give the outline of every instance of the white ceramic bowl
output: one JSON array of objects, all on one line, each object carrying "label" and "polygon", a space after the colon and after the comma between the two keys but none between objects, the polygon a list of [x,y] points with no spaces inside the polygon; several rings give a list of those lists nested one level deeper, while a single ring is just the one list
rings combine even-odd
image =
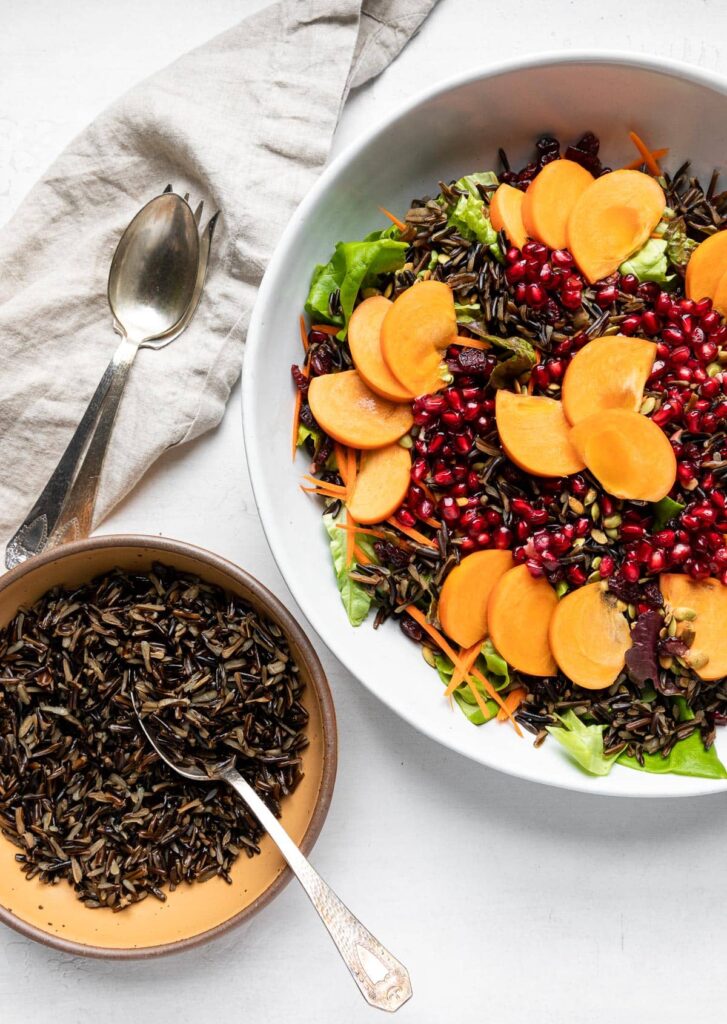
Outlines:
[{"label": "white ceramic bowl", "polygon": [[[353,630],[340,603],[317,503],[302,493],[298,485],[304,462],[291,466],[289,437],[293,402],[289,366],[301,358],[298,322],[314,265],[327,259],[336,241],[358,239],[383,223],[378,205],[403,213],[413,197],[437,192],[437,182],[497,166],[497,147],[504,146],[516,166],[528,159],[537,136],[548,132],[567,142],[592,129],[601,139],[601,154],[608,165],[619,166],[635,158],[627,133],[632,128],[655,146],[670,146],[669,167],[673,168],[689,156],[698,175],[707,177],[727,156],[727,81],[692,67],[611,53],[540,57],[467,75],[434,88],[368,133],[330,165],[291,220],[265,276],[249,330],[243,382],[244,432],[252,482],[268,541],[285,580],[307,618],[335,655],[381,700],[422,732],[473,760],[523,778],[596,794],[632,796],[691,796],[727,789],[727,782],[649,775],[618,766],[604,779],[585,775],[552,740],[536,751],[530,739],[519,740],[511,728],[494,724],[476,729],[444,700],[440,683],[419,652],[392,622],[375,633],[367,623]],[[726,736],[717,745],[727,755]]]}]

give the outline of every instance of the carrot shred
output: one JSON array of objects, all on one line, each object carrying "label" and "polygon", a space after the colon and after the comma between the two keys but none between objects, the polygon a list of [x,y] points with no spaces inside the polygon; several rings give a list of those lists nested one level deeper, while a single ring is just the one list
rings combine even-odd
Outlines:
[{"label": "carrot shred", "polygon": [[[669,147],[666,148],[660,148],[652,151],[651,155],[654,160],[660,160],[669,154]],[[637,169],[646,161],[641,156],[625,165],[623,169],[628,169],[632,170]]]},{"label": "carrot shred", "polygon": [[308,352],[309,345],[305,322],[303,315],[301,315],[299,319],[300,333],[302,344],[305,352]]},{"label": "carrot shred", "polygon": [[468,338],[463,336],[457,335],[451,343],[458,346],[475,349],[483,351],[489,350],[491,346],[489,342],[480,339]]},{"label": "carrot shred", "polygon": [[350,528],[346,535],[346,565],[349,566],[352,564],[354,558],[354,554],[356,531],[356,525],[352,519],[347,509],[346,512],[346,521]]},{"label": "carrot shred", "polygon": [[[468,679],[467,683],[470,690],[475,698],[476,702],[486,721],[492,718],[492,715],[489,710],[479,691],[478,687],[470,680]],[[498,717],[500,713],[498,712]]]},{"label": "carrot shred", "polygon": [[[509,712],[514,713],[523,701],[527,691],[523,688],[519,688],[510,692],[505,698],[504,704]],[[501,708],[497,714],[497,721],[504,721],[507,717],[506,712]]]},{"label": "carrot shred", "polygon": [[427,517],[422,520],[425,524],[435,529],[439,530],[442,526],[441,522],[431,517]]},{"label": "carrot shred", "polygon": [[327,334],[332,336],[337,334],[342,329],[338,326],[325,324],[316,324],[311,326],[311,330],[317,331],[321,333]]},{"label": "carrot shred", "polygon": [[346,485],[349,498],[352,496],[355,488],[357,475],[357,454],[354,448],[349,447],[347,450],[348,459],[347,472],[347,478]]},{"label": "carrot shred", "polygon": [[658,163],[647,146],[637,133],[633,131],[629,131],[629,137],[643,159],[642,161],[652,175],[658,177],[662,173]]},{"label": "carrot shred", "polygon": [[406,231],[407,227],[406,223],[402,221],[387,209],[382,206],[379,206],[379,210],[402,232]]},{"label": "carrot shred", "polygon": [[371,559],[360,546],[360,545],[354,542],[354,554],[357,562],[362,565],[367,565],[371,564]]},{"label": "carrot shred", "polygon": [[379,538],[385,538],[386,534],[384,531],[370,528],[365,528],[357,525],[353,527],[343,523],[337,523],[336,528],[343,530],[352,531],[360,534],[372,536]]},{"label": "carrot shred", "polygon": [[480,682],[490,697],[498,703],[500,708],[511,721],[516,732],[521,737],[522,733],[514,718],[512,712],[508,710],[503,700],[489,681],[479,670],[473,667],[472,674],[476,680]]},{"label": "carrot shred", "polygon": [[316,487],[338,493],[345,497],[346,488],[347,487],[319,480],[315,477],[305,474],[304,474],[302,478],[311,483]]},{"label": "carrot shred", "polygon": [[389,523],[409,538],[420,544],[433,548],[437,548],[437,543],[418,531],[412,528],[404,526],[392,517],[386,521]]},{"label": "carrot shred", "polygon": [[344,489],[348,490],[348,451],[346,447],[336,442],[334,444],[334,452],[338,471],[344,485]]},{"label": "carrot shred", "polygon": [[480,640],[470,648],[460,647],[459,654],[460,661],[455,667],[452,677],[445,691],[445,696],[450,697],[460,684],[468,677],[481,649],[482,644]]},{"label": "carrot shred", "polygon": [[294,411],[292,427],[291,448],[291,457],[294,462],[296,456],[298,444],[298,438],[300,419],[300,413],[302,402],[302,397],[301,392],[296,386],[296,392],[294,406]]}]

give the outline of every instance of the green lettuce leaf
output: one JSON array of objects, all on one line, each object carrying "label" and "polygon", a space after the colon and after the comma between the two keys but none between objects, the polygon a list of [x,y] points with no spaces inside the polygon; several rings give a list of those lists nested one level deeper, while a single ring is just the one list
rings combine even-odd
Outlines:
[{"label": "green lettuce leaf", "polygon": [[652,504],[652,508],[654,515],[654,524],[652,528],[652,532],[659,532],[673,518],[685,508],[684,504],[673,500],[667,496],[658,502]]},{"label": "green lettuce leaf", "polygon": [[312,438],[316,444],[322,435],[317,429],[308,427],[301,422],[298,427],[298,430],[296,442],[297,447],[302,446],[308,438]]},{"label": "green lettuce leaf", "polygon": [[486,675],[497,691],[499,691],[510,685],[510,677],[508,664],[497,651],[489,638],[483,643],[481,655],[485,662]]},{"label": "green lettuce leaf", "polygon": [[494,346],[505,349],[514,353],[507,359],[503,360],[496,365],[490,377],[490,383],[492,387],[499,389],[508,387],[510,383],[535,365],[537,357],[533,345],[528,341],[517,336],[505,337],[487,334],[482,337]]},{"label": "green lettuce leaf", "polygon": [[615,757],[605,757],[603,749],[603,732],[606,725],[585,725],[570,708],[564,716],[557,716],[562,726],[547,726],[547,730],[571,755],[585,770],[592,774],[601,776],[609,773],[614,762]]},{"label": "green lettuce leaf", "polygon": [[[391,228],[373,233],[361,242],[338,242],[329,263],[316,266],[305,306],[306,312],[315,320],[342,326],[339,338],[345,337],[345,332],[359,291],[376,283],[378,276],[401,268],[405,261],[405,255],[408,245],[392,237]],[[329,309],[329,300],[331,293],[339,289],[342,315],[331,316]]]},{"label": "green lettuce leaf", "polygon": [[495,257],[501,260],[502,256],[497,238],[497,233],[492,225],[482,197],[477,187],[478,183],[485,186],[497,186],[498,182],[497,176],[493,172],[487,171],[464,176],[455,183],[457,188],[468,193],[461,196],[449,214],[448,223],[455,228],[467,241],[478,241],[488,246]]},{"label": "green lettuce leaf", "polygon": [[660,238],[650,238],[640,250],[622,264],[619,269],[621,274],[634,274],[640,282],[654,282],[659,284],[663,287],[668,287],[674,283],[675,275],[669,273],[669,266],[667,256],[667,247],[668,243],[666,237]]},{"label": "green lettuce leaf", "polygon": [[[667,758],[658,753],[644,755],[644,765],[640,764],[637,759],[622,753],[618,758],[618,763],[637,770],[659,774],[668,773],[692,777],[715,779],[727,779],[727,771],[718,756],[714,746],[707,751],[698,730],[674,745]],[[679,719],[684,722],[693,719],[694,715],[687,705],[683,698],[675,698],[679,711]]]},{"label": "green lettuce leaf", "polygon": [[[479,683],[475,682],[485,702],[489,715],[488,719],[484,716],[468,685],[463,683],[455,690],[453,695],[455,702],[472,724],[477,725],[482,725],[496,717],[498,707],[497,703],[487,696]],[[447,686],[451,679],[454,668],[452,663],[445,655],[434,655],[435,666],[442,682]]]},{"label": "green lettuce leaf", "polygon": [[668,225],[665,235],[667,242],[667,255],[669,262],[683,273],[685,273],[688,262],[699,243],[688,236],[684,219],[680,217],[675,219]]},{"label": "green lettuce leaf", "polygon": [[[345,521],[345,511],[343,507],[335,517],[331,512],[323,516],[323,522],[329,537],[331,550],[337,582],[342,602],[350,622],[354,626],[359,626],[366,618],[369,612],[372,598],[369,590],[350,578],[346,562],[346,530],[337,529],[336,524]],[[362,536],[356,540],[364,549],[368,539]],[[372,550],[366,554],[374,554]]]}]

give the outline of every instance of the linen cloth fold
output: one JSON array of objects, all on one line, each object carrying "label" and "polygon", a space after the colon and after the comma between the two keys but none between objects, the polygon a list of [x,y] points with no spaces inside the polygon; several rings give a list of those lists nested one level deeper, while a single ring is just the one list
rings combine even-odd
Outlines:
[{"label": "linen cloth fold", "polygon": [[207,214],[220,210],[203,300],[189,329],[162,351],[140,351],[128,380],[101,479],[94,524],[99,522],[167,448],[193,439],[218,423],[241,367],[244,340],[256,290],[275,245],[289,217],[326,162],[339,113],[349,91],[380,73],[414,34],[437,0],[284,0],[248,18],[132,89],[78,136],[47,171],[0,234],[0,456],[0,553],[42,489],[72,434],[119,339],[114,333],[106,298],[108,267],[119,237],[137,210],[169,183],[194,203],[204,198]]}]

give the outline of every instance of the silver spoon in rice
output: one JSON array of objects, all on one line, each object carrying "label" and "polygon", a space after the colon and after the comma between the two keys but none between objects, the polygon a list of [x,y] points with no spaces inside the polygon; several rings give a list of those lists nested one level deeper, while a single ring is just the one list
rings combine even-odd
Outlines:
[{"label": "silver spoon in rice", "polygon": [[210,764],[206,771],[177,763],[169,758],[150,731],[141,715],[135,695],[132,690],[132,703],[139,723],[147,739],[158,755],[168,766],[185,779],[201,783],[223,781],[233,788],[256,817],[280,851],[311,901],[366,1001],[374,1007],[391,1012],[398,1010],[413,994],[408,971],[358,920],[314,869],[258,794],[234,767],[234,759],[220,764]]}]

